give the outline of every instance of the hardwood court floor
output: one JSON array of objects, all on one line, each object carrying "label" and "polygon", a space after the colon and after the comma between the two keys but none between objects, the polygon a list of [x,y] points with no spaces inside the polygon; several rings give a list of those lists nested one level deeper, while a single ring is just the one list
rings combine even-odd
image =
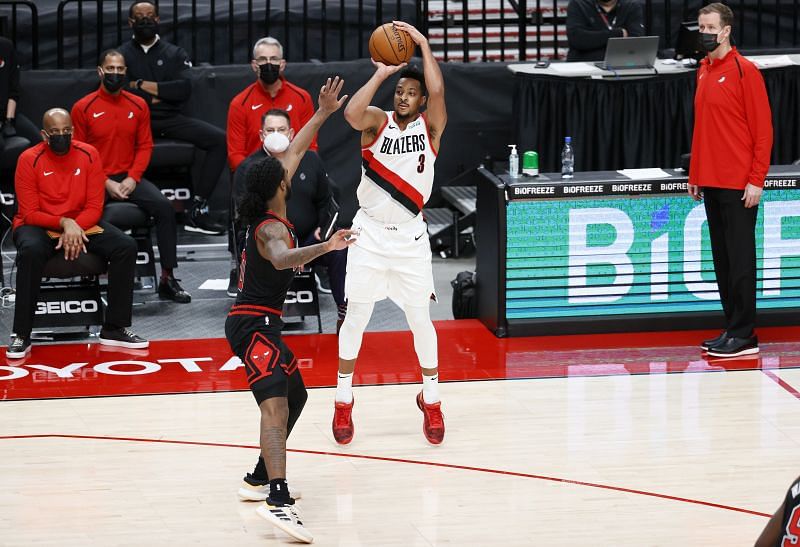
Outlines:
[{"label": "hardwood court floor", "polygon": [[[633,348],[609,349],[609,339],[579,340],[499,341],[483,355],[484,366],[496,354],[509,379],[449,382],[441,385],[447,432],[443,446],[428,446],[421,432],[421,415],[413,401],[419,386],[405,383],[356,387],[355,438],[348,448],[334,444],[330,430],[333,389],[311,388],[307,407],[289,441],[289,483],[304,494],[299,506],[317,545],[365,546],[612,545],[751,545],[800,470],[800,370],[797,365],[800,348],[795,331],[777,331],[758,358],[718,366],[682,346],[648,349],[634,336],[625,338]],[[241,476],[256,463],[257,409],[249,393],[222,391],[215,393],[0,401],[0,545],[286,545],[292,541],[255,515],[256,504],[239,502],[235,494]],[[68,378],[39,377],[43,383],[92,383],[88,376]],[[313,369],[330,378],[332,360],[318,359]],[[65,348],[62,367],[77,357],[91,361],[74,348]],[[381,350],[408,356],[409,349],[389,346],[386,336]],[[8,399],[14,388],[0,381],[0,399]],[[444,328],[440,343],[456,344]],[[0,377],[8,377],[16,366],[0,368]],[[314,344],[291,336],[290,345]],[[192,391],[209,391],[194,379]],[[548,345],[568,341],[575,349]],[[552,372],[561,360],[562,374]]]}]

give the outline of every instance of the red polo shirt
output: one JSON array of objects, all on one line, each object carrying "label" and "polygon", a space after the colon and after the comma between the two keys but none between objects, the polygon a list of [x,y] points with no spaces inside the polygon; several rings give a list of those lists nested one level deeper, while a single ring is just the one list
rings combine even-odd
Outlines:
[{"label": "red polo shirt", "polygon": [[106,175],[126,174],[138,182],[142,177],[149,163],[152,153],[153,143],[150,125],[150,114],[148,106],[142,98],[122,90],[118,95],[109,94],[101,85],[98,90],[80,99],[73,107],[71,113],[74,130],[74,138],[96,147],[101,156]]},{"label": "red polo shirt", "polygon": [[712,62],[708,57],[702,61],[697,74],[697,88],[695,98],[695,116],[689,179],[691,185],[743,190],[748,183],[762,188],[769,167],[773,137],[770,107],[763,78],[757,67],[733,48],[726,56]]},{"label": "red polo shirt", "polygon": [[15,176],[15,186],[18,203],[18,210],[13,220],[13,229],[23,225],[37,226],[50,230],[61,231],[60,218],[65,217],[75,220],[84,231],[95,225],[101,218],[105,194],[105,175],[100,157],[96,149],[90,145],[73,140],[69,152],[62,156],[55,155],[44,141],[22,152],[18,161]]},{"label": "red polo shirt", "polygon": [[[262,127],[262,117],[269,110],[275,108],[287,111],[295,134],[308,122],[314,113],[314,105],[310,95],[307,91],[281,78],[282,84],[274,98],[268,94],[259,80],[247,87],[230,102],[227,122],[227,139],[228,159],[231,170],[235,170],[242,161],[261,147],[261,142],[259,133]],[[317,141],[315,136],[308,149],[317,151]]]}]

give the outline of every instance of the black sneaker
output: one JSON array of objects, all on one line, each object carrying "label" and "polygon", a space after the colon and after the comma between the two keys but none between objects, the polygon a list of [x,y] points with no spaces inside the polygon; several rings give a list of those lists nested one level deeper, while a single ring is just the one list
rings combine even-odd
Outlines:
[{"label": "black sneaker", "polygon": [[177,303],[187,303],[191,302],[191,295],[187,292],[179,285],[178,280],[171,276],[166,279],[167,280],[162,279],[158,287],[158,293],[160,298],[170,299]]},{"label": "black sneaker", "polygon": [[720,345],[724,343],[728,339],[727,331],[723,331],[720,335],[715,338],[711,339],[705,340],[699,345],[703,351],[707,351],[710,349]]},{"label": "black sneaker", "polygon": [[186,231],[201,233],[212,235],[223,235],[226,231],[226,227],[216,222],[211,218],[208,205],[207,200],[195,198],[186,216],[186,221],[184,227]]},{"label": "black sneaker", "polygon": [[238,294],[238,284],[239,272],[238,268],[235,268],[230,271],[229,284],[226,292],[227,296],[232,298],[236,298]]},{"label": "black sneaker", "polygon": [[108,329],[103,327],[100,333],[99,340],[100,344],[110,346],[138,349],[146,348],[149,346],[149,342],[135,334],[128,328]]},{"label": "black sneaker", "polygon": [[729,337],[721,344],[711,348],[708,351],[708,355],[714,357],[734,357],[759,353],[758,341],[757,336],[753,336],[746,338]]},{"label": "black sneaker", "polygon": [[20,359],[25,357],[31,350],[31,342],[30,337],[24,337],[14,334],[6,351],[6,357],[10,359]]}]

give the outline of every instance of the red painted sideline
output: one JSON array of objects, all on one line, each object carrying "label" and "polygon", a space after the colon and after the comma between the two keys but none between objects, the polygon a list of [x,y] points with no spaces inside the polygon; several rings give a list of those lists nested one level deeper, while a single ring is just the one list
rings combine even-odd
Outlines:
[{"label": "red painted sideline", "polygon": [[796,398],[800,399],[800,392],[797,390],[787,382],[779,377],[773,372],[770,370],[761,370],[765,375],[771,379],[781,387],[783,388]]},{"label": "red painted sideline", "polygon": [[[621,487],[518,472],[443,463],[387,457],[298,449],[287,449],[288,452],[349,458],[353,458],[428,466],[479,472],[534,479],[628,493],[699,505],[770,518],[771,514],[715,503]],[[193,441],[186,441],[163,439],[130,438],[126,437],[55,434],[38,434],[36,435],[20,435],[0,436],[1,440],[48,438],[124,441],[130,442],[155,443],[213,447],[259,449],[259,446]]]}]

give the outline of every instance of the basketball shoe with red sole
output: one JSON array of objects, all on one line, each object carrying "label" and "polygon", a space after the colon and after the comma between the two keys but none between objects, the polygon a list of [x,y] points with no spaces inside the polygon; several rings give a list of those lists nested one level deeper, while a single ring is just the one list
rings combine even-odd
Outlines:
[{"label": "basketball shoe with red sole", "polygon": [[417,405],[424,415],[423,430],[425,436],[429,443],[436,445],[440,444],[443,440],[445,432],[445,428],[443,416],[441,409],[441,402],[429,404],[425,403],[423,398],[423,394],[421,391],[416,398]]},{"label": "basketball shoe with red sole", "polygon": [[352,411],[354,404],[354,399],[349,403],[335,402],[335,410],[332,425],[332,430],[334,438],[338,444],[349,444],[352,440],[354,433],[354,425],[352,419]]}]

